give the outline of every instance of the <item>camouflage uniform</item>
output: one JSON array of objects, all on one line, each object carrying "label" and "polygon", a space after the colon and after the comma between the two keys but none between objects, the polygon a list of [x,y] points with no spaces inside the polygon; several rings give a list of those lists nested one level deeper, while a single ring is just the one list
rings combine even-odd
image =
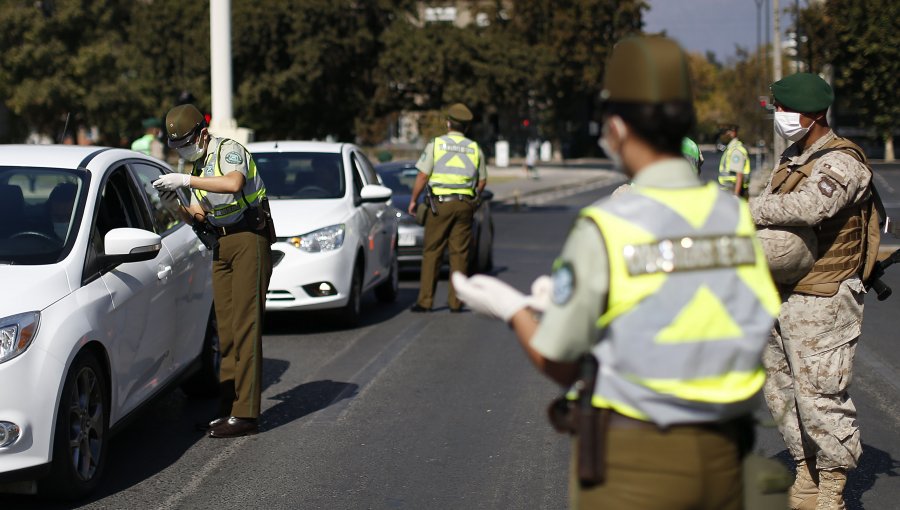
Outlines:
[{"label": "camouflage uniform", "polygon": [[[763,358],[768,377],[765,387],[765,398],[793,458],[798,461],[814,458],[818,470],[855,468],[862,452],[855,407],[847,392],[852,376],[852,364],[862,324],[864,287],[858,275],[841,282],[837,295],[821,297],[782,291],[783,306]],[[750,199],[751,213],[758,226],[815,226],[846,208],[867,199],[871,177],[869,170],[846,152],[832,151],[819,158],[810,177],[792,192],[781,195],[772,194],[771,180],[761,195]],[[836,136],[830,131],[800,155],[796,143],[781,156],[790,160],[792,166],[805,164],[814,153]]]}]

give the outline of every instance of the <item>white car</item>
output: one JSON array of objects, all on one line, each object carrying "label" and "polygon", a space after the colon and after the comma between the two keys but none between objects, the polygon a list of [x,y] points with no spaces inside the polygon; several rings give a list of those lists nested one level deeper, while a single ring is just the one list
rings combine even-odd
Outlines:
[{"label": "white car", "polygon": [[211,255],[177,214],[174,195],[161,196],[150,183],[171,169],[159,161],[130,150],[77,146],[0,145],[0,277],[4,292],[0,293],[0,483],[16,481],[17,490],[74,498],[86,494],[99,483],[108,454],[110,433],[149,399],[179,382],[188,394],[204,394],[218,387],[218,340],[212,308]]},{"label": "white car", "polygon": [[398,293],[399,279],[397,244],[398,211],[389,205],[391,190],[383,186],[370,162],[358,147],[345,143],[273,141],[253,143],[248,145],[267,190],[278,240],[273,246],[273,272],[266,298],[266,311],[339,309],[345,324],[355,324],[359,321],[361,296],[370,289],[374,289],[377,299],[387,302],[395,300]]}]

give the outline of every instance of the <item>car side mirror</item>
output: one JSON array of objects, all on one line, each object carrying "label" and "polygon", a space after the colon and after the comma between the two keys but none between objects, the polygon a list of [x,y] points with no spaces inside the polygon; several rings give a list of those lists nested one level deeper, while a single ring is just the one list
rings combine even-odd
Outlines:
[{"label": "car side mirror", "polygon": [[123,263],[144,261],[154,259],[161,249],[161,237],[155,233],[145,230],[133,228],[117,228],[108,232],[104,238],[104,253],[99,257],[101,264],[108,267]]},{"label": "car side mirror", "polygon": [[392,197],[392,190],[384,186],[376,184],[368,184],[363,187],[360,193],[360,198],[363,203],[369,203],[386,202]]}]

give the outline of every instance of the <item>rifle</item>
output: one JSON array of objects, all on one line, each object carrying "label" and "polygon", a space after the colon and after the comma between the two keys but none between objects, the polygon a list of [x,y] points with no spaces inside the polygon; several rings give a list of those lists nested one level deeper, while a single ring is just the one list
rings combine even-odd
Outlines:
[{"label": "rifle", "polygon": [[[863,283],[867,292],[870,288],[875,290],[878,300],[881,301],[885,300],[892,295],[892,289],[879,279],[885,274],[886,268],[900,261],[900,248],[882,260],[875,262],[870,277]],[[891,218],[887,217],[884,224],[884,233],[889,233],[895,236],[900,236],[900,226],[895,225]]]}]

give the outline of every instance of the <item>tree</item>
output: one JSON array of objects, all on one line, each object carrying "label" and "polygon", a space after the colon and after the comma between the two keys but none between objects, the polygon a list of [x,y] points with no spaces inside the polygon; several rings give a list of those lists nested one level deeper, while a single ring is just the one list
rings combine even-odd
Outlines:
[{"label": "tree", "polygon": [[900,34],[895,25],[900,13],[900,3],[892,0],[827,0],[824,5],[812,4],[801,13],[801,26],[809,39],[806,54],[812,70],[821,72],[827,62],[833,67],[838,109],[862,127],[873,129],[885,146],[885,159],[894,160],[893,131],[900,114],[900,102],[896,93],[900,85]]}]

